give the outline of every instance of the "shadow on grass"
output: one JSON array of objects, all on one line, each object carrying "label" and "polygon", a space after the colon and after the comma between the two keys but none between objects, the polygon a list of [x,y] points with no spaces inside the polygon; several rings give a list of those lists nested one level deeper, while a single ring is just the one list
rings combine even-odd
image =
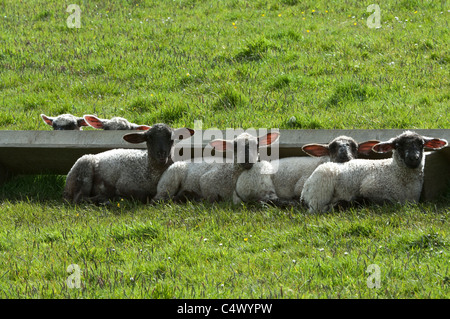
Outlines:
[{"label": "shadow on grass", "polygon": [[0,186],[0,201],[8,200],[13,202],[20,201],[40,202],[53,201],[63,201],[62,196],[65,183],[65,175],[19,175],[11,178]]},{"label": "shadow on grass", "polygon": [[[13,177],[0,186],[0,202],[6,200],[12,202],[26,201],[29,202],[46,202],[55,201],[65,203],[62,197],[66,176],[64,175],[20,175]],[[210,203],[206,201],[194,201],[186,203],[174,203],[170,201],[165,203],[154,204],[151,206],[158,207],[177,205],[183,205],[191,208],[195,207],[201,210],[210,210],[216,208],[226,208],[234,210],[238,208],[251,211],[271,210],[279,210],[290,211],[294,213],[306,213],[307,208],[299,204],[295,205],[277,205],[277,203],[263,203],[257,202],[238,205],[234,205],[230,202],[226,202]],[[342,203],[335,208],[331,214],[339,212],[344,213],[353,209],[369,209],[375,211],[381,210],[384,213],[388,209],[382,205],[378,205],[370,203],[360,202],[354,203]],[[106,207],[110,208],[114,211],[132,210],[144,204],[131,200],[124,201],[118,200],[110,202]],[[424,204],[431,203],[437,211],[449,209],[450,197],[450,183],[447,191],[433,201]],[[392,208],[391,204],[385,204]]]}]

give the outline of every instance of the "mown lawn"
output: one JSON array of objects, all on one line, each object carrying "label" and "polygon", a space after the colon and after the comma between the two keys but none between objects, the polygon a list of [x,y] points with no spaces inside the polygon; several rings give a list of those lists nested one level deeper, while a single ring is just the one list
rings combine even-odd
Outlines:
[{"label": "mown lawn", "polygon": [[[33,0],[24,2],[3,0],[0,4],[0,130],[50,130],[38,114],[96,114],[101,117],[123,116],[136,123],[166,122],[174,127],[193,126],[195,120],[202,120],[203,128],[358,129],[400,128],[405,129],[450,128],[449,77],[449,6],[445,1],[393,0],[380,2],[381,28],[369,28],[367,6],[359,1],[234,0],[224,1],[79,1],[81,28],[67,28],[68,3]],[[449,298],[450,192],[435,202],[410,205],[371,206],[311,216],[302,208],[282,209],[252,205],[234,206],[230,203],[201,203],[145,205],[126,200],[113,203],[109,206],[71,205],[61,200],[65,176],[18,176],[0,187],[0,298]],[[369,265],[378,265],[380,272],[380,288],[368,288]],[[73,263],[80,268],[80,287],[70,288],[67,280],[73,273],[66,270]]]}]

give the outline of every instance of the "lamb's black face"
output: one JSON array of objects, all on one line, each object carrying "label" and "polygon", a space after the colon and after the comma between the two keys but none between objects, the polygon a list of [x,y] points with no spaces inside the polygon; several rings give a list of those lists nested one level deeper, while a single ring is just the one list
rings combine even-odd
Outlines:
[{"label": "lamb's black face", "polygon": [[394,147],[400,158],[402,159],[406,166],[412,169],[419,167],[422,162],[424,142],[423,139],[417,136],[405,136],[401,137],[394,141]]},{"label": "lamb's black face", "polygon": [[171,156],[171,153],[174,142],[172,138],[172,131],[169,127],[162,125],[153,125],[152,128],[144,133],[146,136],[148,150],[152,157],[159,165],[163,166],[167,164]]},{"label": "lamb's black face", "polygon": [[257,160],[258,156],[258,147],[256,138],[254,139],[244,139],[235,141],[234,146],[234,150],[238,166],[239,165],[245,169],[251,169]]},{"label": "lamb's black face", "polygon": [[347,162],[351,160],[357,158],[358,146],[354,140],[350,139],[340,139],[332,141],[329,145],[330,160],[334,162],[339,163]]},{"label": "lamb's black face", "polygon": [[56,121],[53,121],[52,126],[54,130],[79,130],[79,128],[77,124],[72,122],[56,123]]}]

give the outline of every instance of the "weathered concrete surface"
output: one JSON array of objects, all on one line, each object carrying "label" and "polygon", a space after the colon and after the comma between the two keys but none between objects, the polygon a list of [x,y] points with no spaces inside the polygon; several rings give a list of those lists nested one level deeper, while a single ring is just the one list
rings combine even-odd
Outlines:
[{"label": "weathered concrete surface", "polygon": [[[131,144],[124,141],[122,136],[133,131],[13,131],[0,131],[0,183],[11,174],[67,174],[70,169],[78,158],[85,154],[94,154],[115,148],[131,148],[146,149],[145,143],[139,144]],[[278,145],[279,157],[300,156],[307,156],[300,148],[307,143],[327,143],[339,135],[349,135],[359,142],[370,140],[377,140],[384,141],[396,136],[404,131],[399,129],[384,129],[382,130],[280,130],[280,137]],[[447,189],[450,181],[450,146],[442,150],[429,153],[426,159],[424,188],[421,199],[428,200],[434,199]],[[194,136],[177,144],[178,148],[189,147],[193,157],[201,154],[209,139],[202,140],[204,131],[197,131]],[[413,130],[420,134],[432,137],[444,138],[450,141],[450,129],[430,129],[428,130]],[[373,154],[365,158],[386,158],[391,154]],[[225,131],[221,131],[223,138],[227,138]]]},{"label": "weathered concrete surface", "polygon": [[440,195],[449,190],[450,184],[450,147],[443,148],[444,149],[426,154],[425,168],[424,171],[424,184],[422,189],[421,200],[425,201],[429,200],[433,200],[439,197]]},{"label": "weathered concrete surface", "polygon": [[15,174],[67,174],[70,169],[78,158],[85,154],[93,154],[116,148],[145,148],[146,144],[132,144],[125,142],[122,138],[124,132],[114,131],[24,131],[0,131],[0,164]]}]

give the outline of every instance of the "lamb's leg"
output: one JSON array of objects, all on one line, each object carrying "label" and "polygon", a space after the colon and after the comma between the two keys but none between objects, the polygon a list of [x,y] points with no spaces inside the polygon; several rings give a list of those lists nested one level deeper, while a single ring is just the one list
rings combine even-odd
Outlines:
[{"label": "lamb's leg", "polygon": [[193,202],[196,201],[201,201],[202,199],[202,197],[198,194],[197,193],[192,191],[187,191],[186,190],[179,192],[173,199],[174,203],[175,202],[183,203],[189,201]]},{"label": "lamb's leg", "polygon": [[308,207],[310,213],[325,212],[331,209],[332,205],[333,195],[335,191],[336,182],[336,178],[332,175],[330,171],[318,171],[316,170],[305,183],[304,187],[302,192],[301,199]]},{"label": "lamb's leg", "polygon": [[181,167],[177,167],[169,167],[161,177],[158,183],[156,195],[153,197],[152,202],[165,201],[176,196],[180,189],[182,177],[185,175],[185,168]]},{"label": "lamb's leg", "polygon": [[292,199],[287,199],[277,198],[271,200],[261,201],[262,203],[277,207],[283,208],[290,207],[301,207],[303,206],[300,201]]},{"label": "lamb's leg", "polygon": [[243,202],[241,198],[237,195],[236,191],[233,191],[233,193],[232,200],[234,205],[237,205]]},{"label": "lamb's leg", "polygon": [[67,176],[63,194],[64,199],[70,202],[77,203],[81,202],[85,198],[90,197],[92,191],[95,173],[95,157],[91,155],[85,155],[78,160],[74,165],[69,172]]},{"label": "lamb's leg", "polygon": [[296,183],[294,187],[294,194],[295,198],[300,198],[303,188],[308,176],[302,176]]}]

